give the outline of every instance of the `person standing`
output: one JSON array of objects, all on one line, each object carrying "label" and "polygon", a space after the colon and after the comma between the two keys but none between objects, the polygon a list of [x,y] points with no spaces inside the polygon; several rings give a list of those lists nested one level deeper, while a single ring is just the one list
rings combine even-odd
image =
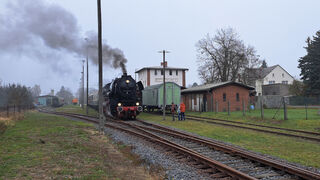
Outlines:
[{"label": "person standing", "polygon": [[180,105],[180,116],[181,120],[185,120],[185,105],[182,101]]},{"label": "person standing", "polygon": [[173,118],[172,121],[175,121],[175,105],[172,101],[171,109],[172,117]]},{"label": "person standing", "polygon": [[179,121],[183,119],[181,119],[181,115],[180,104],[177,109],[178,117],[178,119]]}]

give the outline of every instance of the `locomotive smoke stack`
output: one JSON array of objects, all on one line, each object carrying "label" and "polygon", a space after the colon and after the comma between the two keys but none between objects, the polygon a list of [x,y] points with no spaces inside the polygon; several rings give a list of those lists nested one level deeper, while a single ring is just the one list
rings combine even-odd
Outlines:
[{"label": "locomotive smoke stack", "polygon": [[[125,65],[124,62],[120,62],[120,66],[124,75],[127,75],[127,70],[126,70],[126,67]],[[125,61],[126,62],[126,61]]]}]

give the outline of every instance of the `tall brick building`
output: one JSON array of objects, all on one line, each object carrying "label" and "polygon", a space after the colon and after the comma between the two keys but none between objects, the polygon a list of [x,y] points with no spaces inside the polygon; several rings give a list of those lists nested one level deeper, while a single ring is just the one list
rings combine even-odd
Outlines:
[{"label": "tall brick building", "polygon": [[229,102],[230,111],[236,111],[243,110],[243,104],[246,109],[248,107],[250,91],[254,90],[254,88],[237,82],[232,82],[228,82],[216,83],[203,85],[189,88],[181,91],[182,96],[182,100],[186,105],[186,109],[190,111],[213,111],[224,112],[228,111],[228,104]]}]

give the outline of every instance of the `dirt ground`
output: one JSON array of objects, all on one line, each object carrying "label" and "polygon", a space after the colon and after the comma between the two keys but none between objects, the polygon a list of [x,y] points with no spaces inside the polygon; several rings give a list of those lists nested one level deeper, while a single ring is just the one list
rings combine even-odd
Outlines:
[{"label": "dirt ground", "polygon": [[157,167],[147,167],[137,155],[131,153],[132,147],[115,143],[108,137],[99,133],[93,125],[82,122],[74,121],[61,117],[34,112],[28,114],[22,119],[14,121],[5,118],[1,118],[2,124],[6,124],[5,133],[0,134],[0,180],[3,179],[112,179],[135,180],[141,180],[145,179],[150,180],[165,179],[164,170]]},{"label": "dirt ground", "polygon": [[154,172],[148,172],[145,167],[141,165],[143,162],[138,156],[131,153],[131,147],[126,146],[119,144],[114,144],[110,139],[103,135],[101,135],[95,131],[90,130],[91,135],[92,133],[93,140],[103,147],[99,147],[103,152],[101,153],[106,153],[109,158],[105,160],[112,165],[112,171],[116,177],[123,179],[134,180],[134,179],[138,180],[147,179],[164,179],[164,174],[163,170],[153,167],[151,170]]}]

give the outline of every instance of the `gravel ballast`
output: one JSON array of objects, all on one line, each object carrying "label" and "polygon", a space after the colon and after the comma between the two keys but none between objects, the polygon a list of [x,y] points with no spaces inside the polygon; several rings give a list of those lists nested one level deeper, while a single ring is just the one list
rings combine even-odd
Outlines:
[{"label": "gravel ballast", "polygon": [[180,180],[185,179],[210,179],[209,177],[205,177],[202,173],[202,175],[198,172],[199,170],[195,168],[184,163],[180,162],[170,155],[163,150],[161,150],[151,143],[136,137],[110,128],[106,128],[105,131],[108,136],[112,138],[115,142],[122,143],[126,145],[134,146],[132,152],[138,155],[145,161],[147,166],[150,167],[150,165],[156,166],[160,166],[165,169],[166,175],[166,179],[176,179]]}]

